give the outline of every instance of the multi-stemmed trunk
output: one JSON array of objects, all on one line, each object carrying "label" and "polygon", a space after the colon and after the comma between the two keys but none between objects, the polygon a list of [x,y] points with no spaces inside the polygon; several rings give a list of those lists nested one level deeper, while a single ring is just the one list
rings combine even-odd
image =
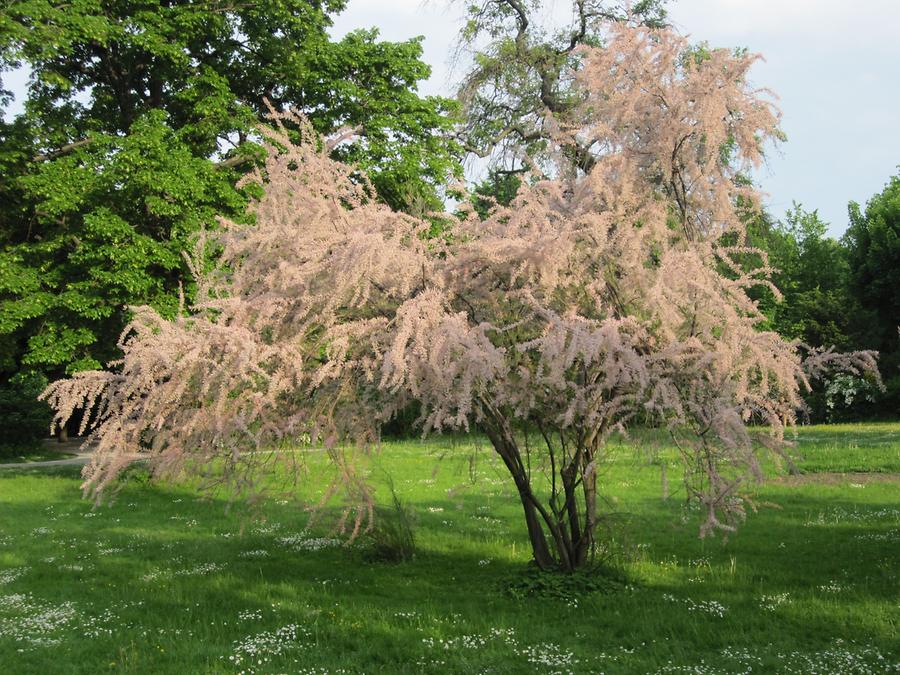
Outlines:
[{"label": "multi-stemmed trunk", "polygon": [[544,437],[550,454],[551,490],[549,497],[544,497],[534,492],[529,468],[524,461],[519,445],[509,423],[503,415],[495,414],[484,424],[484,428],[495,450],[504,462],[517,488],[522,505],[535,563],[543,570],[574,571],[589,562],[595,550],[595,531],[597,526],[596,481],[592,449],[579,444],[573,450],[558,457],[549,438]]}]

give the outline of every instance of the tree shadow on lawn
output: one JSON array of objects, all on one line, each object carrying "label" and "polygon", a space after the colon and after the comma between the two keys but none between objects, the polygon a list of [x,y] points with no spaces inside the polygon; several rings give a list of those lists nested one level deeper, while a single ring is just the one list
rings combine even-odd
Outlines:
[{"label": "tree shadow on lawn", "polygon": [[[662,562],[674,555],[684,562],[706,556],[722,564],[734,557],[751,563],[760,573],[771,567],[773,576],[812,586],[821,580],[808,577],[811,570],[828,576],[851,567],[854,571],[896,553],[896,540],[890,536],[896,532],[898,506],[893,503],[860,503],[849,500],[795,498],[782,511],[768,508],[752,515],[725,544],[722,538],[700,540],[696,535],[697,520],[680,521],[684,511],[676,504],[649,499],[642,500],[631,522],[628,538],[652,544],[652,556]],[[270,544],[281,535],[300,532],[305,528],[307,513],[271,503],[264,508],[265,522],[281,524],[279,529],[254,535],[253,511],[228,511],[225,499],[196,499],[181,490],[166,490],[158,486],[125,490],[116,502],[93,510],[90,502],[65,497],[49,501],[36,494],[25,503],[5,503],[1,519],[9,523],[53,526],[48,520],[48,512],[95,512],[99,517],[72,525],[72,521],[58,524],[82,534],[101,532],[108,536],[125,536],[134,527],[142,533],[147,543],[201,546],[234,555],[250,546]],[[471,561],[476,571],[484,567],[482,549],[506,551],[511,543],[527,545],[524,529],[517,531],[518,519],[508,520],[510,509],[503,505],[503,531],[485,531],[478,519],[491,511],[472,517],[471,510],[460,510],[456,501],[428,501],[442,511],[436,514],[419,513],[417,527],[420,543],[435,545],[438,550],[423,550],[422,556]],[[850,514],[857,520],[832,522],[811,520],[809,513]],[[330,537],[333,533],[321,526],[309,537]],[[191,518],[200,518],[200,526],[193,531],[185,527]],[[209,528],[232,534],[234,538],[219,539]],[[354,564],[388,569],[389,565],[369,565],[360,559]],[[441,527],[448,517],[455,524],[451,527]],[[242,524],[246,527],[243,536],[236,536]],[[813,564],[806,566],[797,563],[809,559]],[[406,567],[416,569],[419,563],[414,561]],[[867,514],[873,514],[870,521],[862,522]]]},{"label": "tree shadow on lawn", "polygon": [[[510,599],[504,592],[504,584],[524,570],[522,562],[496,559],[483,567],[475,554],[425,551],[415,561],[396,565],[363,563],[358,551],[339,549],[304,552],[281,551],[261,560],[241,560],[235,554],[259,543],[249,540],[216,545],[226,568],[209,576],[173,577],[147,584],[131,577],[129,596],[145,598],[143,608],[131,618],[137,622],[146,614],[163,618],[167,627],[193,633],[211,654],[223,654],[241,637],[296,622],[309,632],[317,648],[312,662],[337,667],[346,659],[367,672],[421,672],[428,669],[403,668],[417,658],[436,658],[461,669],[474,655],[463,648],[465,634],[486,641],[477,661],[479,670],[492,663],[501,667],[513,648],[491,631],[513,628],[519,646],[551,643],[593,658],[613,648],[635,649],[658,643],[636,662],[655,667],[674,657],[690,660],[738,645],[753,649],[817,651],[827,649],[836,638],[891,645],[891,632],[887,626],[873,628],[854,606],[861,601],[886,600],[877,594],[827,597],[828,607],[798,613],[791,604],[770,613],[759,606],[760,595],[788,592],[799,601],[808,589],[795,587],[788,578],[775,585],[741,575],[734,583],[709,582],[701,587],[675,582],[639,583],[634,590],[582,598],[577,607],[559,598]],[[135,571],[132,562],[112,559],[101,569],[105,578],[126,580]],[[696,604],[715,599],[728,608],[723,618],[692,610],[685,598]],[[240,611],[261,611],[264,622],[237,626]],[[233,628],[201,630],[209,617],[227,620]],[[423,645],[428,639],[447,641],[453,654]],[[195,546],[192,539],[176,541],[176,553]]]},{"label": "tree shadow on lawn", "polygon": [[849,570],[855,574],[863,572],[868,565],[896,554],[900,523],[900,501],[885,501],[883,495],[876,501],[859,501],[827,495],[763,494],[757,512],[751,512],[735,533],[720,533],[701,540],[698,535],[701,513],[673,500],[643,499],[638,506],[633,527],[641,529],[640,539],[650,544],[654,556],[661,561],[675,556],[683,561],[708,558],[713,562],[730,564],[732,558],[754,570],[754,576],[760,580],[775,579],[788,580],[798,588],[824,583],[810,574],[832,575]]},{"label": "tree shadow on lawn", "polygon": [[[783,510],[765,509],[751,517],[729,541],[697,539],[697,513],[682,523],[683,508],[673,500],[637,499],[629,537],[649,545],[640,559],[624,565],[634,579],[634,591],[577,598],[577,607],[562,598],[511,599],[503,589],[527,568],[522,556],[528,544],[515,504],[470,494],[459,510],[460,500],[428,500],[434,513],[418,507],[420,552],[415,560],[397,565],[367,562],[358,547],[295,551],[278,543],[279,538],[304,531],[305,513],[273,502],[263,508],[269,522],[238,535],[241,520],[219,499],[197,501],[194,493],[177,487],[128,485],[111,507],[101,507],[91,519],[91,503],[71,498],[79,494],[74,486],[47,499],[37,492],[3,505],[3,531],[30,538],[14,555],[31,568],[27,576],[3,586],[3,593],[32,591],[53,602],[125,602],[139,598],[143,605],[120,611],[123,623],[161,626],[168,630],[193,631],[210,655],[222,653],[243,636],[293,622],[308,627],[327,652],[321,662],[339,664],[332,656],[345,651],[371,672],[408,662],[409,654],[433,655],[422,640],[488,634],[491,628],[515,628],[522,644],[551,642],[598,652],[614,644],[631,648],[667,638],[673,644],[658,647],[660,654],[692,656],[729,645],[769,643],[788,648],[801,636],[804,644],[822,649],[836,636],[891,644],[893,630],[887,620],[865,618],[874,609],[888,617],[899,589],[891,561],[896,562],[896,518],[897,502],[840,500],[794,494],[783,498]],[[82,541],[74,550],[90,567],[81,572],[60,572],[59,563],[40,562],[54,555],[56,537]],[[782,593],[813,608],[786,605],[773,612],[760,608],[760,597]],[[728,608],[724,618],[692,610],[687,601],[716,600]],[[485,532],[475,515],[500,516],[507,533]],[[42,477],[77,479],[77,470],[65,467],[50,471],[24,470]],[[236,625],[241,611],[262,611],[267,621]],[[51,527],[56,535],[43,540],[29,534],[36,527]],[[834,522],[810,520],[810,513],[836,514]],[[822,591],[832,581],[849,588],[844,592]],[[501,640],[494,646],[498,659],[511,648]],[[842,521],[840,513],[863,514],[861,520]],[[98,544],[123,551],[99,556]],[[184,575],[204,564],[221,567]],[[49,512],[71,514],[50,523]],[[268,553],[258,558],[241,556],[260,549]],[[329,537],[328,529],[318,529],[311,537]],[[520,547],[518,557],[508,553],[513,542]],[[452,663],[466,663],[463,650]],[[698,585],[689,579],[706,576]],[[865,521],[864,514],[882,514]]]},{"label": "tree shadow on lawn", "polygon": [[[684,563],[706,557],[717,563],[730,563],[732,557],[754,570],[754,580],[788,580],[797,588],[812,588],[847,570],[860,573],[896,554],[900,502],[866,502],[823,496],[778,494],[779,507],[764,506],[725,541],[720,536],[702,541],[696,536],[700,515],[685,508],[678,500],[638,499],[631,501],[632,511],[624,528],[613,532],[634,543],[651,544],[650,556],[663,563],[675,556]],[[55,491],[50,501],[37,490],[11,503],[6,498],[0,520],[13,526],[31,521],[33,527],[47,526],[48,511],[95,513],[99,518],[86,519],[73,528],[80,534],[109,530],[108,535],[119,536],[136,527],[146,537],[146,544],[184,541],[236,554],[246,546],[271,544],[280,534],[303,532],[309,515],[300,508],[269,502],[258,512],[236,505],[231,509],[224,498],[202,498],[180,486],[127,484],[112,502],[93,508],[73,483],[72,490]],[[474,568],[480,571],[491,552],[508,561],[510,545],[520,546],[517,558],[527,552],[527,541],[515,498],[503,501],[472,494],[461,500],[428,500],[430,511],[413,502],[419,543],[437,550],[424,550],[422,555],[474,561]],[[55,467],[51,470],[26,469],[0,474],[0,495],[4,495],[3,481],[25,475],[64,480],[79,479],[77,467]],[[281,527],[260,537],[252,534],[259,515]],[[216,538],[210,527],[222,534],[239,532],[243,526],[245,535],[236,539]],[[332,531],[320,525],[310,537],[332,537]],[[185,530],[192,519],[200,519],[199,528]],[[495,529],[485,526],[485,521],[497,524]],[[355,561],[364,568],[366,561]],[[71,521],[60,526],[73,527]]]}]

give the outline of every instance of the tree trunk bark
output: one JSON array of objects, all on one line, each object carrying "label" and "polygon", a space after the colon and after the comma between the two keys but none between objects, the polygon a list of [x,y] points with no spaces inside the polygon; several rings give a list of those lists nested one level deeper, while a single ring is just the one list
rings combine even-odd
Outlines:
[{"label": "tree trunk bark", "polygon": [[543,570],[549,570],[557,567],[557,561],[550,547],[541,521],[543,517],[535,503],[535,499],[530,487],[529,481],[514,441],[503,420],[496,420],[496,426],[485,425],[485,430],[495,450],[503,460],[516,485],[523,508],[527,528],[535,563]]},{"label": "tree trunk bark", "polygon": [[[571,572],[587,564],[594,549],[594,535],[597,523],[596,506],[596,472],[590,464],[590,453],[579,454],[560,470],[565,501],[559,510],[541,504],[532,489],[529,476],[509,425],[495,408],[483,428],[497,453],[501,457],[516,485],[523,508],[534,561],[543,570],[560,570]],[[583,511],[579,509],[579,496],[583,497]],[[582,490],[577,490],[580,482]]]},{"label": "tree trunk bark", "polygon": [[590,468],[584,470],[583,481],[584,505],[585,509],[583,533],[579,542],[579,549],[576,555],[579,567],[586,564],[594,550],[595,538],[595,533],[597,525],[596,494],[596,471]]},{"label": "tree trunk bark", "polygon": [[523,507],[534,560],[539,568],[546,571],[557,567],[557,561],[550,550],[547,539],[541,524],[539,514],[527,495],[520,490],[520,497]]}]

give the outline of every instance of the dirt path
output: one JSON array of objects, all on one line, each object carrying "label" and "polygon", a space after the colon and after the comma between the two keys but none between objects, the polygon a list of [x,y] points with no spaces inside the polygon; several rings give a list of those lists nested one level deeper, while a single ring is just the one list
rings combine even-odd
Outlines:
[{"label": "dirt path", "polygon": [[17,469],[38,468],[60,466],[74,466],[83,465],[89,462],[92,454],[91,450],[80,450],[82,440],[76,439],[60,443],[53,439],[48,439],[43,442],[47,450],[60,453],[62,455],[74,453],[75,457],[67,457],[59,459],[29,462],[20,462],[0,463],[0,469]]},{"label": "dirt path", "polygon": [[58,460],[51,460],[31,462],[22,462],[6,463],[0,464],[0,469],[24,469],[74,465],[83,465],[89,462],[91,453],[83,453],[75,457]]}]

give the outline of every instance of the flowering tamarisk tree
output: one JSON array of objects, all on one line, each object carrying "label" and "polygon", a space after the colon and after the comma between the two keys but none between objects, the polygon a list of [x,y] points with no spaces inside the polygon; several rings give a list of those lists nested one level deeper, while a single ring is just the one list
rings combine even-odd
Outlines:
[{"label": "flowering tamarisk tree", "polygon": [[[731,529],[744,514],[741,487],[749,477],[761,476],[756,453],[765,446],[778,450],[784,427],[793,422],[807,376],[798,346],[759,328],[762,317],[746,290],[769,281],[765,257],[747,247],[738,207],[758,200],[742,173],[761,160],[760,144],[777,133],[777,112],[745,79],[754,57],[719,51],[697,52],[671,31],[612,25],[604,50],[585,49],[571,87],[581,104],[564,120],[547,119],[561,146],[575,136],[595,154],[588,173],[561,160],[554,177],[535,174],[509,207],[495,207],[484,221],[473,214],[446,216],[446,237],[427,239],[430,223],[391,210],[373,199],[370,185],[351,167],[332,161],[303,118],[273,112],[268,165],[255,178],[267,187],[250,226],[223,221],[220,264],[210,273],[197,266],[198,302],[175,320],[165,320],[149,308],[138,308],[120,343],[124,356],[110,371],[82,373],[52,385],[44,394],[63,423],[79,407],[98,447],[85,472],[85,489],[99,496],[132,460],[145,457],[158,475],[210,468],[233,489],[244,489],[269,453],[251,452],[304,437],[322,443],[339,469],[336,484],[354,498],[343,523],[355,532],[366,525],[372,505],[365,483],[354,469],[353,451],[377,444],[380,425],[412,402],[419,403],[423,433],[475,428],[486,434],[518,490],[535,560],[543,568],[575,569],[587,562],[595,549],[600,491],[598,472],[610,433],[637,420],[669,427],[684,457],[687,492],[705,508],[701,534]],[[851,369],[873,368],[872,354],[856,354],[841,361]],[[827,352],[808,360],[816,370],[839,358]],[[750,421],[768,425],[765,433],[751,434]],[[292,143],[287,128],[299,129],[304,142]]]}]

